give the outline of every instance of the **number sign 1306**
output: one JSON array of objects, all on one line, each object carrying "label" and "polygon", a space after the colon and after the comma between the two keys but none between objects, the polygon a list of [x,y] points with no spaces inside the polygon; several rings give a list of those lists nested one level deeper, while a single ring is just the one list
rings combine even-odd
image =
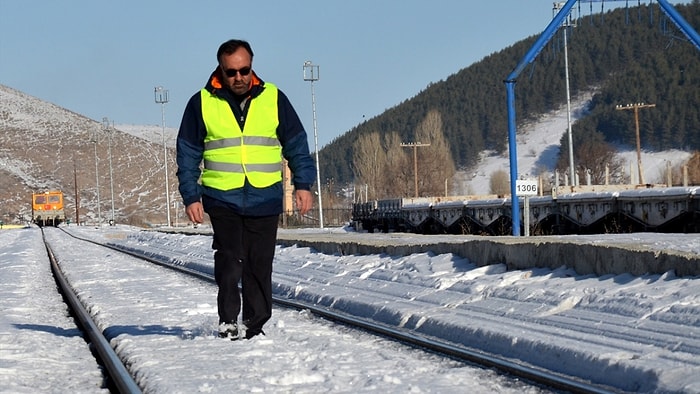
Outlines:
[{"label": "number sign 1306", "polygon": [[516,180],[516,192],[517,196],[534,196],[538,194],[538,186],[536,180]]}]

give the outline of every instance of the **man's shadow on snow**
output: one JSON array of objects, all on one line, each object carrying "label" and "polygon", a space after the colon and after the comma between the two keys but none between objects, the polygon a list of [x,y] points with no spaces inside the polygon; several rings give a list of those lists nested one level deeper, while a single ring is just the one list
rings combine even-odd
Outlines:
[{"label": "man's shadow on snow", "polygon": [[209,332],[201,328],[191,329],[187,329],[180,327],[168,327],[161,325],[114,325],[106,328],[103,332],[103,334],[108,341],[120,335],[125,334],[131,336],[164,335],[176,336],[183,339],[191,339],[197,336],[209,334]]},{"label": "man's shadow on snow", "polygon": [[[157,335],[167,335],[176,336],[185,339],[191,339],[197,336],[209,334],[209,332],[201,328],[193,330],[180,327],[168,327],[160,325],[140,325],[136,326],[131,325],[127,326],[111,326],[105,329],[103,334],[108,341],[120,335],[124,334],[132,336]],[[83,334],[79,328],[64,328],[55,326],[39,324],[13,324],[14,327],[23,330],[41,331],[61,337],[82,337]]]},{"label": "man's shadow on snow", "polygon": [[52,334],[56,336],[69,338],[70,337],[82,337],[82,332],[77,328],[68,328],[68,329],[60,327],[48,325],[38,324],[13,324],[13,326],[21,330],[43,331]]}]

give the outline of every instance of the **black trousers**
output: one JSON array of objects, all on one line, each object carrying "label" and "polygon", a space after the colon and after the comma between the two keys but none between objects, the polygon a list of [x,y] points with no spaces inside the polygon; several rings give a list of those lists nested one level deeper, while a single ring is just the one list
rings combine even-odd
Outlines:
[{"label": "black trousers", "polygon": [[[246,337],[250,338],[262,332],[263,325],[270,319],[272,312],[272,286],[271,282],[272,266],[275,251],[278,222],[278,216],[253,217],[239,215],[225,207],[213,207],[208,210],[214,233],[212,247],[215,251],[214,260],[215,264],[214,271],[218,289],[217,304],[220,323],[236,323],[241,309],[241,297],[242,299],[242,321],[247,326]],[[240,281],[241,287],[240,292],[238,285]]]}]

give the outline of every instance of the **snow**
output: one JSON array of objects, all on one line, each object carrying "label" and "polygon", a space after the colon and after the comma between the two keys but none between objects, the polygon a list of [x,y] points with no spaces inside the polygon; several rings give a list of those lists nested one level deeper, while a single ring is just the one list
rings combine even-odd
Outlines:
[{"label": "snow", "polygon": [[[86,357],[87,347],[66,306],[56,292],[56,285],[52,277],[41,237],[27,236],[25,229],[0,230],[0,297],[2,301],[0,307],[0,391],[21,393],[50,392],[100,392],[101,374],[95,362]],[[80,379],[65,379],[76,371],[80,371]]]},{"label": "snow", "polygon": [[[700,392],[700,282],[697,277],[676,277],[671,271],[661,275],[580,275],[568,268],[507,270],[505,264],[479,265],[453,254],[420,253],[407,256],[322,254],[306,247],[277,247],[273,278],[275,294],[335,308],[401,328],[489,350],[504,356],[615,385],[618,389],[640,392]],[[466,365],[332,325],[303,312],[275,308],[264,337],[234,342],[216,339],[216,286],[173,273],[163,268],[140,265],[113,252],[100,251],[80,241],[64,239],[57,229],[47,229],[48,240],[62,240],[54,244],[55,252],[83,300],[88,300],[98,321],[149,392],[485,392],[520,392],[524,389],[490,372],[476,373]],[[90,359],[82,366],[61,366],[61,356],[79,363],[77,351],[87,347],[75,332],[49,278],[38,228],[0,231],[0,293],[0,387],[12,392],[98,392],[100,383]],[[98,228],[66,227],[77,235],[141,250],[182,265],[212,271],[211,236],[205,235],[165,234],[124,226]],[[627,244],[654,249],[668,248],[699,253],[698,238],[646,233],[583,237],[578,242]],[[378,234],[355,233],[341,229],[280,230],[286,234],[320,232],[359,239],[376,239]],[[407,234],[400,242],[428,242],[425,237]],[[69,384],[47,371],[57,370],[70,378]],[[443,241],[439,236],[430,238],[430,243]]]}]

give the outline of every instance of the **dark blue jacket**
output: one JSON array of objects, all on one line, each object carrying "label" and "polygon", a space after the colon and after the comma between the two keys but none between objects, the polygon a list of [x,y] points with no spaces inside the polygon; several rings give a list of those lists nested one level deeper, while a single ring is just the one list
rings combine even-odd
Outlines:
[{"label": "dark blue jacket", "polygon": [[[255,188],[246,181],[243,187],[226,191],[205,187],[198,182],[201,174],[200,164],[203,158],[204,140],[207,132],[202,117],[200,92],[196,92],[189,100],[184,112],[177,139],[177,175],[179,182],[179,191],[186,206],[194,202],[202,201],[205,211],[214,206],[226,206],[242,216],[260,216],[277,215],[282,213],[282,182],[263,188]],[[293,175],[292,182],[295,189],[310,190],[315,178],[315,165],[309,151],[307,135],[299,118],[285,94],[279,90],[278,99],[278,109],[279,125],[277,129],[277,135],[282,147],[282,154],[288,162]],[[239,105],[242,97],[236,97],[232,92],[221,85],[218,68],[207,82],[206,89],[216,95],[227,100],[242,130],[249,104],[242,110]],[[250,100],[254,100],[265,89],[264,82],[254,74],[252,88],[250,92]]]}]

